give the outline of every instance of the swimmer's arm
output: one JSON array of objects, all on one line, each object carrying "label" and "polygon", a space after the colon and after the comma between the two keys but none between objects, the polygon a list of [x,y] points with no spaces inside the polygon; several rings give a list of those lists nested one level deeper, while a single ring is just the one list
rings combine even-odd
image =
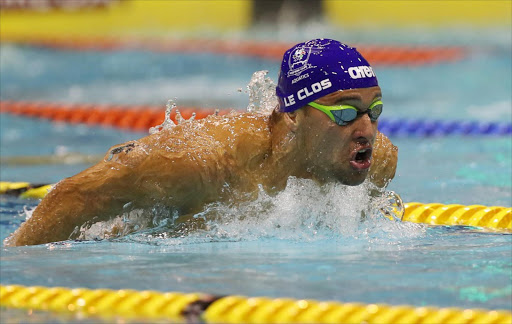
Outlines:
[{"label": "swimmer's arm", "polygon": [[394,177],[396,172],[398,152],[398,148],[392,144],[390,140],[382,133],[378,132],[374,145],[374,148],[372,156],[372,163],[369,172],[369,180],[379,188],[385,188]]},{"label": "swimmer's arm", "polygon": [[186,211],[197,206],[205,200],[206,191],[213,192],[209,187],[205,186],[204,172],[195,168],[188,155],[171,156],[158,153],[152,154],[151,158],[147,158],[147,154],[138,152],[136,147],[128,153],[122,152],[115,157],[116,161],[103,161],[94,166],[60,182],[51,190],[34,211],[32,217],[22,224],[19,229],[4,242],[6,246],[32,245],[67,240],[76,236],[72,233],[88,222],[104,221],[123,213],[123,206],[129,203],[131,207],[143,208],[152,206],[156,203],[162,203]]},{"label": "swimmer's arm", "polygon": [[4,242],[6,246],[32,245],[67,240],[75,230],[93,219],[99,221],[107,219],[117,211],[121,211],[124,204],[131,198],[126,194],[120,195],[119,187],[128,185],[125,179],[117,178],[109,171],[110,167],[107,163],[102,162],[72,177],[63,180],[54,187],[39,204],[29,219],[21,225],[19,229],[15,232]]}]

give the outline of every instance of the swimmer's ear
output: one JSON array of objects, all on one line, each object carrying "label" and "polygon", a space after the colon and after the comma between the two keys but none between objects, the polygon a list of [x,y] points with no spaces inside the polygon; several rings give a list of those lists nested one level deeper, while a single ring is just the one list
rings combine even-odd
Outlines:
[{"label": "swimmer's ear", "polygon": [[298,113],[299,110],[296,110],[292,112],[283,113],[283,117],[284,121],[287,126],[292,132],[296,132],[297,131],[299,122]]}]

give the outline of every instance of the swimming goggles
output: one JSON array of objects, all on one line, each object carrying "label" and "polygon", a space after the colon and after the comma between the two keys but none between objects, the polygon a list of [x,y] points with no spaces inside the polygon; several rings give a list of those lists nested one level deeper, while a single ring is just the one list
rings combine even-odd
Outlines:
[{"label": "swimming goggles", "polygon": [[371,121],[374,122],[378,119],[382,112],[383,106],[383,102],[380,100],[375,100],[370,106],[367,111],[363,113],[358,111],[356,107],[348,105],[341,105],[327,106],[312,102],[307,104],[323,112],[329,116],[335,123],[341,126],[344,126],[351,122],[355,120],[359,115],[367,113],[369,116]]}]

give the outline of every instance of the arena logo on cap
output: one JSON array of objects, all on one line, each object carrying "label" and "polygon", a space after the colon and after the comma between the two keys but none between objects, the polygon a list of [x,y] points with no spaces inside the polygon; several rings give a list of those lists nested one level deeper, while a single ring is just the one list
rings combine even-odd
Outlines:
[{"label": "arena logo on cap", "polygon": [[306,70],[315,67],[308,63],[311,53],[311,47],[302,47],[296,49],[293,54],[289,56],[288,64],[289,70],[287,73],[287,77],[295,76],[299,75]]},{"label": "arena logo on cap", "polygon": [[368,66],[355,66],[357,67],[352,67],[348,69],[348,72],[351,78],[354,79],[366,78],[366,77],[370,78],[371,77],[376,77],[376,76],[372,68]]}]

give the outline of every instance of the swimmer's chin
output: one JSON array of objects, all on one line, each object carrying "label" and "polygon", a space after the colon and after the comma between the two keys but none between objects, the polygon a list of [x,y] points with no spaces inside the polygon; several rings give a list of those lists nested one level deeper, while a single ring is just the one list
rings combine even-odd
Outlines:
[{"label": "swimmer's chin", "polygon": [[314,178],[315,181],[320,185],[322,185],[330,183],[336,183],[348,186],[357,186],[363,184],[367,178],[368,172],[367,170],[363,170],[365,171],[358,172],[352,176],[347,178],[346,174],[340,175],[338,176],[334,175],[333,177],[325,178]]},{"label": "swimmer's chin", "polygon": [[365,171],[358,172],[351,177],[343,176],[336,179],[337,182],[343,185],[350,186],[356,186],[360,185],[364,183],[366,179],[368,174],[368,170],[363,170]]},{"label": "swimmer's chin", "polygon": [[356,181],[351,181],[339,182],[342,184],[348,186],[356,186],[360,185],[364,183],[365,179]]}]

